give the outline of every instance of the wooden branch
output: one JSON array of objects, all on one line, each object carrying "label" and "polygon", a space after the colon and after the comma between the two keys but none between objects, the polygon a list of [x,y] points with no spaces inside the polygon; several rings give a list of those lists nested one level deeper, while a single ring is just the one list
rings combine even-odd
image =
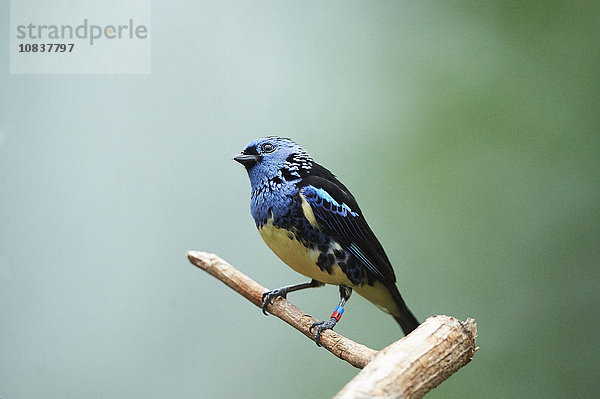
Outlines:
[{"label": "wooden branch", "polygon": [[[236,269],[224,260],[214,254],[196,251],[190,251],[186,254],[191,263],[204,270],[224,283],[239,293],[257,306],[262,307],[262,294],[268,290]],[[363,345],[346,338],[331,330],[324,330],[321,335],[321,345],[333,354],[358,368],[363,368],[377,352]],[[310,338],[314,339],[314,332],[309,332],[310,326],[318,320],[306,314],[294,305],[282,298],[276,298],[268,308],[268,312],[281,319]]]},{"label": "wooden branch", "polygon": [[[476,350],[475,342],[477,333],[476,325],[472,319],[462,322],[452,317],[440,315],[429,318],[410,334],[378,352],[342,336],[331,330],[322,331],[321,345],[332,353],[355,367],[364,369],[336,395],[335,399],[364,398],[392,398],[413,399],[420,398],[430,391],[471,360]],[[197,251],[189,251],[187,255],[190,262],[220,280],[259,307],[262,305],[262,294],[268,290],[245,275],[216,255]],[[312,340],[315,335],[309,331],[310,326],[317,321],[283,298],[276,298],[268,308],[269,312],[294,327]]]},{"label": "wooden branch", "polygon": [[475,344],[476,336],[476,325],[473,319],[462,322],[450,316],[439,315],[428,319],[409,335],[397,341],[380,351],[369,364],[336,395],[334,399],[400,398],[409,399],[421,398],[471,360],[477,348]]}]

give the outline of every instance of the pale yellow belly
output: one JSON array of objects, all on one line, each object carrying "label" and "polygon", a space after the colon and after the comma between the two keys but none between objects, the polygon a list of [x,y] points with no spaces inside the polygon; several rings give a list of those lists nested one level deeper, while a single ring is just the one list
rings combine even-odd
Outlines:
[{"label": "pale yellow belly", "polygon": [[285,263],[295,271],[305,276],[327,284],[353,286],[337,264],[333,265],[331,275],[326,271],[322,271],[316,264],[320,251],[308,248],[294,238],[290,239],[287,230],[275,227],[270,220],[269,222],[259,229],[259,233],[269,248]]},{"label": "pale yellow belly", "polygon": [[[308,248],[294,238],[290,239],[286,230],[275,227],[272,223],[272,221],[268,221],[263,227],[259,229],[259,233],[269,248],[286,264],[297,272],[305,276],[327,284],[336,285],[345,285],[352,288],[360,295],[368,300],[387,313],[395,314],[398,313],[397,307],[391,295],[386,287],[381,283],[377,281],[374,285],[362,284],[364,285],[353,285],[337,264],[337,262],[333,265],[331,275],[326,271],[322,271],[316,264],[320,253],[318,250]],[[334,249],[342,249],[338,244]]]},{"label": "pale yellow belly", "polygon": [[357,293],[371,302],[384,312],[395,315],[399,314],[399,310],[387,288],[380,282],[376,281],[373,285],[364,284],[360,286],[353,286],[353,288]]}]

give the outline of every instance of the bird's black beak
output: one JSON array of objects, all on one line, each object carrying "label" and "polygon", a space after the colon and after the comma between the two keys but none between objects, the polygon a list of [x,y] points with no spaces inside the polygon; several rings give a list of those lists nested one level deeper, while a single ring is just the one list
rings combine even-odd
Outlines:
[{"label": "bird's black beak", "polygon": [[258,155],[246,154],[242,153],[232,158],[243,165],[247,168],[252,167],[260,158],[260,156]]}]

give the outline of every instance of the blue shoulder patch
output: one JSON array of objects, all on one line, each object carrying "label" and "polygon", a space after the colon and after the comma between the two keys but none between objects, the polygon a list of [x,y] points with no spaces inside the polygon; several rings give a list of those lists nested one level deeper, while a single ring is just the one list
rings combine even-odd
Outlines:
[{"label": "blue shoulder patch", "polygon": [[311,206],[315,206],[335,214],[345,217],[349,215],[354,217],[359,216],[359,214],[351,210],[349,206],[344,203],[340,204],[326,191],[323,189],[312,186],[307,186],[301,189],[301,192]]}]

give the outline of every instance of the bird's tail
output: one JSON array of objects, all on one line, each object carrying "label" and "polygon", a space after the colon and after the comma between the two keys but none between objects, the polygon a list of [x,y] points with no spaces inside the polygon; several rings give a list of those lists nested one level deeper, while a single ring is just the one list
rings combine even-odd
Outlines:
[{"label": "bird's tail", "polygon": [[391,313],[402,329],[405,335],[407,335],[418,327],[420,324],[419,322],[413,314],[408,308],[406,304],[402,298],[395,284],[393,284],[387,287],[394,300],[396,307]]}]

